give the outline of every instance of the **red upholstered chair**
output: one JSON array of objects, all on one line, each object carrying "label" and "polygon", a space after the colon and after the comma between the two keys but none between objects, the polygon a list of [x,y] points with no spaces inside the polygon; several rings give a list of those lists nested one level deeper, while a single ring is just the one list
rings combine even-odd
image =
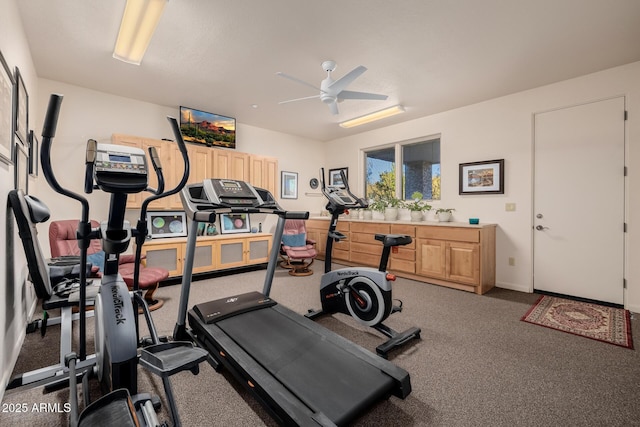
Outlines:
[{"label": "red upholstered chair", "polygon": [[[79,255],[80,251],[77,243],[76,234],[79,220],[60,220],[58,221],[52,221],[49,228],[49,240],[52,258],[69,255]],[[155,292],[159,286],[159,282],[168,278],[169,274],[168,270],[156,267],[145,267],[141,265],[139,277],[139,289],[146,290],[144,298],[149,306],[150,310],[155,310],[161,307],[165,301],[157,300],[153,298]],[[133,282],[135,263],[135,256],[131,254],[121,254],[119,258],[119,272],[123,279],[130,289],[133,287]],[[99,259],[102,252],[101,244],[99,240],[92,240],[88,250],[88,257],[89,261],[93,261],[91,255],[98,254]],[[91,224],[92,228],[97,228],[100,224],[96,221],[92,219]]]},{"label": "red upholstered chair", "polygon": [[286,220],[282,238],[282,242],[280,252],[281,261],[279,265],[283,268],[290,269],[289,274],[295,276],[305,276],[313,274],[313,271],[309,268],[313,263],[317,255],[315,247],[315,241],[307,239],[306,229],[304,220]]}]

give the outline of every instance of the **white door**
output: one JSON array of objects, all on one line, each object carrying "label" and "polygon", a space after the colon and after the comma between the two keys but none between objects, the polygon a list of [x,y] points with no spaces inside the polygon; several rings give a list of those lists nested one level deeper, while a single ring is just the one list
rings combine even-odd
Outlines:
[{"label": "white door", "polygon": [[535,114],[534,155],[534,279],[534,289],[618,304],[623,304],[624,235],[624,98],[620,97],[542,113]]}]

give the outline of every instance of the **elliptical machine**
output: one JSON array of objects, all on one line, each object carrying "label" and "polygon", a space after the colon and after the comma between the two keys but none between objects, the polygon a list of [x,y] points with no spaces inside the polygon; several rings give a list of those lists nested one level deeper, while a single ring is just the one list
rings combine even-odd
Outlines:
[{"label": "elliptical machine", "polygon": [[[147,161],[143,150],[88,140],[86,154],[84,191],[89,194],[96,188],[111,194],[108,220],[101,223],[99,228],[92,230],[89,218],[89,204],[86,198],[62,187],[58,182],[53,172],[50,153],[62,100],[62,95],[51,95],[42,134],[41,160],[43,173],[47,181],[56,192],[81,202],[82,214],[77,233],[81,265],[86,265],[88,247],[91,239],[100,239],[105,253],[104,270],[99,291],[95,298],[94,307],[96,330],[95,336],[97,376],[104,388],[112,392],[87,406],[78,420],[77,412],[75,359],[86,360],[86,269],[80,268],[79,308],[80,314],[79,355],[68,354],[72,407],[71,425],[112,425],[129,419],[133,425],[154,426],[159,425],[155,412],[161,402],[147,394],[138,395],[137,372],[138,363],[161,377],[170,406],[174,425],[181,425],[168,376],[184,370],[191,370],[193,374],[199,373],[199,364],[207,358],[207,352],[194,347],[190,342],[160,343],[149,309],[138,288],[140,255],[147,231],[146,216],[147,207],[152,201],[177,193],[186,183],[189,173],[189,163],[185,145],[175,118],[169,119],[185,164],[184,174],[181,181],[174,189],[165,192],[162,170],[155,147],[149,150],[151,161],[158,177],[158,189],[149,188]],[[137,241],[133,291],[131,293],[118,271],[118,256],[126,251],[133,235]],[[149,190],[153,194],[144,201],[137,227],[133,229],[124,218],[127,195]],[[152,345],[143,348],[138,356],[139,331],[138,326],[138,305],[142,308],[151,336]],[[127,402],[135,404],[135,413]]]},{"label": "elliptical machine", "polygon": [[370,326],[387,336],[388,340],[376,348],[377,354],[386,358],[391,350],[404,344],[413,339],[419,339],[421,330],[417,327],[413,327],[403,332],[398,332],[382,323],[390,314],[402,311],[402,303],[394,306],[392,298],[392,283],[397,278],[386,271],[390,253],[393,247],[410,244],[412,240],[410,236],[391,234],[376,234],[375,239],[384,245],[378,269],[367,267],[349,267],[331,271],[333,243],[346,239],[345,235],[336,230],[339,216],[349,209],[367,208],[368,204],[365,200],[356,196],[351,192],[345,174],[341,170],[341,176],[344,186],[325,186],[324,168],[321,168],[321,189],[328,201],[326,208],[332,215],[325,250],[325,272],[321,279],[320,294],[322,307],[320,311],[309,310],[306,316],[313,319],[323,314],[338,313],[348,314],[365,326]]}]

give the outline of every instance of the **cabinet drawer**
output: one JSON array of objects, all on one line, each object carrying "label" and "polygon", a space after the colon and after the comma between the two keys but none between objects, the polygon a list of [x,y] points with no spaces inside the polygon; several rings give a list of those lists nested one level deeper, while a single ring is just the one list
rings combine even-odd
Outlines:
[{"label": "cabinet drawer", "polygon": [[352,233],[351,232],[350,241],[355,242],[372,244],[382,246],[382,243],[376,240],[375,239],[373,234],[359,233],[354,233],[356,232]]},{"label": "cabinet drawer", "polygon": [[370,254],[379,257],[382,253],[383,246],[380,244],[377,245],[373,244],[365,243],[351,242],[351,251],[356,252]]},{"label": "cabinet drawer", "polygon": [[358,265],[363,266],[367,266],[378,267],[380,262],[380,256],[367,253],[355,252],[351,252],[351,257],[350,261]]},{"label": "cabinet drawer", "polygon": [[393,271],[400,271],[409,273],[414,274],[415,272],[415,262],[411,261],[395,259],[392,258],[390,262],[389,269]]},{"label": "cabinet drawer", "polygon": [[383,234],[390,234],[390,224],[372,223],[355,223],[355,222],[351,224],[351,232],[358,232],[370,234],[382,233]]},{"label": "cabinet drawer", "polygon": [[335,250],[334,248],[333,255],[333,260],[340,260],[349,261],[350,259],[350,254],[348,249],[346,250],[340,250],[342,249]]},{"label": "cabinet drawer", "polygon": [[412,237],[416,237],[416,227],[412,225],[400,224],[392,224],[391,227],[391,234],[397,234],[408,235]]},{"label": "cabinet drawer", "polygon": [[428,226],[426,227],[417,227],[417,237],[422,238],[443,240],[452,241],[456,241],[476,243],[480,241],[480,230],[471,228],[459,228],[443,226]]},{"label": "cabinet drawer", "polygon": [[392,252],[389,257],[393,260],[396,259],[400,259],[409,261],[414,262],[416,258],[415,257],[415,250],[408,248],[407,247],[407,246],[397,248],[397,253]]}]

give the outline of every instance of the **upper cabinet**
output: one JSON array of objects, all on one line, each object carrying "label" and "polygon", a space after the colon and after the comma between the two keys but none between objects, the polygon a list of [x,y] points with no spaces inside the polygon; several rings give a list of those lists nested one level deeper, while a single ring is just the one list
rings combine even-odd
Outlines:
[{"label": "upper cabinet", "polygon": [[[188,184],[197,183],[209,178],[226,178],[246,181],[257,187],[268,189],[276,198],[278,194],[278,163],[276,158],[256,155],[229,150],[209,147],[193,144],[186,144],[190,163],[190,170]],[[112,134],[112,143],[132,147],[142,148],[147,153],[149,147],[155,146],[160,156],[165,184],[165,190],[172,189],[178,184],[182,177],[184,169],[182,158],[176,143],[166,141],[120,134]],[[149,205],[151,209],[179,210],[183,209],[179,194],[157,200]],[[134,209],[140,208],[143,200],[150,194],[144,192],[128,196],[127,208]],[[157,178],[154,172],[150,169],[149,178],[149,185],[153,188],[157,188]]]}]

